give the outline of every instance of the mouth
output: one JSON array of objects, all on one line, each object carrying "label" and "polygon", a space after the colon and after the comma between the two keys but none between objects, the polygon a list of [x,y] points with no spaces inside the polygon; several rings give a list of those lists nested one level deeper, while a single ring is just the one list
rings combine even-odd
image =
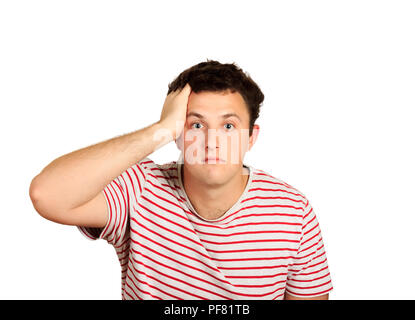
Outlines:
[{"label": "mouth", "polygon": [[218,163],[225,163],[225,161],[217,157],[206,157],[204,160],[205,163],[213,164]]}]

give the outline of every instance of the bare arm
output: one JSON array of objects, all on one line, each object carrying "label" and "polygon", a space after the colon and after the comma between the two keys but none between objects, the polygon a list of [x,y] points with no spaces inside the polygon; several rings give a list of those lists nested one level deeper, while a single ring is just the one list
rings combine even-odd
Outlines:
[{"label": "bare arm", "polygon": [[[160,120],[153,124],[142,129],[107,140],[72,152],[55,159],[47,166],[32,180],[29,192],[35,209],[44,217],[53,221],[65,224],[82,224],[83,220],[88,221],[88,225],[102,226],[106,218],[106,207],[104,199],[100,193],[111,181],[135,163],[141,160],[159,148],[172,140],[179,132],[175,132],[176,121],[185,120],[188,97],[190,93],[190,86],[186,86],[181,92],[172,92],[166,99]],[[160,141],[155,138],[163,129],[171,133],[170,138],[166,138]],[[83,209],[77,211],[77,207]]]}]

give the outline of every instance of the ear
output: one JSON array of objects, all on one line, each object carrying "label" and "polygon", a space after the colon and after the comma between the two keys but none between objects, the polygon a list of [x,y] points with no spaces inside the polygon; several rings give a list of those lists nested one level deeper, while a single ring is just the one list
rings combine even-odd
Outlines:
[{"label": "ear", "polygon": [[259,129],[260,129],[259,125],[255,124],[254,124],[252,133],[250,137],[249,138],[249,144],[248,151],[250,150],[255,143],[257,139],[259,133]]}]

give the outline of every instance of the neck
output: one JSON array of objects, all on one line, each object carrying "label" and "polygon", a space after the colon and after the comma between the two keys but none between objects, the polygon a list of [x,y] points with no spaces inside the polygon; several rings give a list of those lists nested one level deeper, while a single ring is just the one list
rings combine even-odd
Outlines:
[{"label": "neck", "polygon": [[248,181],[249,175],[244,173],[246,169],[242,165],[238,172],[227,183],[220,185],[210,186],[192,177],[190,173],[186,169],[184,165],[182,167],[182,178],[183,186],[190,201],[197,213],[208,220],[217,219],[225,213],[235,204],[242,194]]}]

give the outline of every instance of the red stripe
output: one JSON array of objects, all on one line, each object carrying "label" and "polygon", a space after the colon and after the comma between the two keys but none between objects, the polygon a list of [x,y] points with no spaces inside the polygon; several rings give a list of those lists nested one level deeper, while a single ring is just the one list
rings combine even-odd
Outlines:
[{"label": "red stripe", "polygon": [[[129,179],[132,191],[135,198],[136,203],[137,201],[137,195],[134,184],[133,179],[130,174],[128,169],[125,172],[127,175]],[[120,176],[123,178],[126,188],[126,192],[129,199],[129,192],[130,188],[126,181],[125,180],[123,175]],[[140,190],[140,195],[141,193],[141,188],[140,183],[137,178],[137,180]],[[132,171],[135,171],[133,170],[135,169],[131,168]]]},{"label": "red stripe", "polygon": [[[305,273],[307,272],[301,273],[301,276],[308,276],[314,274],[319,273],[324,270],[327,269],[328,269],[328,265],[325,265],[324,267],[318,270],[311,272]],[[327,261],[325,258],[320,264],[321,264]],[[298,281],[292,278],[289,279],[292,281]],[[292,276],[296,276],[299,274],[292,274]],[[290,272],[291,272],[291,270],[287,270]]]},{"label": "red stripe", "polygon": [[[301,209],[301,207],[297,207],[288,205],[251,205],[253,206],[249,206],[242,208],[235,212],[231,215],[225,218],[220,220],[216,220],[215,222],[220,222],[233,216],[239,212],[243,210],[249,209],[252,208],[258,208],[279,207],[284,207],[288,208]],[[185,217],[165,208],[146,197],[144,196],[142,197],[154,205],[160,208],[176,215],[183,219],[187,220]],[[181,206],[180,206],[160,196],[155,195],[153,192],[148,189],[145,189],[148,191],[158,198],[167,202],[179,208],[189,214],[193,214],[189,211],[184,210]],[[192,222],[195,224],[201,225],[194,221]],[[292,216],[297,216],[295,215],[291,215],[287,214],[287,215]]]},{"label": "red stripe", "polygon": [[[206,283],[228,292],[233,293],[235,293],[214,283],[207,280],[188,273],[173,267],[165,264],[152,258],[149,256],[143,254],[142,252],[134,251],[137,255],[138,254],[159,265],[177,272],[182,274],[186,276]],[[219,282],[223,282],[223,280],[216,277],[213,278]],[[161,272],[156,269],[153,270],[157,272],[157,274]],[[200,289],[204,290],[203,288]],[[230,284],[229,281],[228,284]]]},{"label": "red stripe", "polygon": [[281,225],[286,225],[301,226],[301,223],[280,222],[269,221],[271,222],[254,222],[238,224],[227,226],[223,227],[219,225],[210,225],[199,223],[194,223],[192,224],[197,224],[198,226],[211,227],[224,230],[232,228],[244,226],[259,225],[276,225],[274,224]]},{"label": "red stripe", "polygon": [[292,214],[284,213],[254,213],[252,214],[242,215],[234,218],[233,221],[238,220],[236,219],[247,218],[253,216],[280,216],[293,217],[297,217],[301,218],[303,216],[301,215]]},{"label": "red stripe", "polygon": [[161,175],[155,175],[151,173],[148,173],[148,175],[156,179],[156,180],[163,179],[167,181],[172,180],[174,180],[178,178],[176,177],[172,177]]},{"label": "red stripe", "polygon": [[106,198],[109,205],[109,214],[110,214],[108,223],[103,232],[102,233],[104,239],[106,234],[106,233],[109,226],[111,225],[112,221],[112,211],[113,205],[112,205],[108,196],[107,191],[110,192],[110,190],[107,185],[107,187],[104,188],[104,193]]},{"label": "red stripe", "polygon": [[[196,222],[196,221],[191,222],[196,225],[201,226],[223,229],[232,228],[240,226],[249,225],[274,224],[298,225],[301,226],[301,223],[278,222],[256,222],[258,223],[252,222],[243,224],[221,227],[223,226],[205,224]],[[189,214],[192,214],[192,212],[182,209],[184,208],[175,203],[162,197],[157,195],[153,192],[147,188],[144,188],[148,191],[155,197],[177,207],[185,212]],[[186,221],[189,220],[184,216],[179,214],[172,211],[170,211],[147,198],[147,197],[143,196],[143,198],[162,209],[172,213]],[[267,215],[279,215],[277,214],[264,214]],[[237,217],[239,218],[244,217],[246,216],[240,216],[242,217]],[[238,211],[240,211],[245,208],[243,208]],[[246,207],[246,208],[250,208],[251,207]],[[290,216],[294,216],[292,215],[287,215]],[[236,217],[234,220],[237,219]]]},{"label": "red stripe", "polygon": [[274,265],[272,266],[258,266],[240,267],[222,267],[224,266],[217,267],[221,270],[243,270],[260,269],[270,269],[283,268],[287,268],[287,265]]},{"label": "red stripe", "polygon": [[[302,260],[309,257],[310,256],[314,255],[317,252],[324,247],[323,246],[321,243],[320,247],[319,247],[310,253],[306,255],[302,256],[298,256],[297,255],[296,260]],[[316,242],[318,243],[314,243],[312,247],[309,248],[311,249],[313,247],[317,246],[320,242]],[[300,251],[303,252],[305,251]]]},{"label": "red stripe", "polygon": [[240,285],[234,284],[235,287],[239,287],[254,288],[263,288],[271,286],[275,286],[275,285],[283,283],[285,284],[286,280],[279,280],[281,281],[276,281],[273,283],[268,284],[264,284],[246,285]]},{"label": "red stripe", "polygon": [[310,214],[313,210],[313,208],[310,208],[310,209],[307,214],[304,215],[304,220],[306,220],[306,219]]},{"label": "red stripe", "polygon": [[[322,238],[320,237],[318,241],[314,243],[310,246],[305,248],[302,248],[302,249],[298,251],[298,253],[302,253],[309,250],[315,246],[322,242]],[[301,258],[307,257],[308,255],[306,256],[301,256]],[[318,235],[317,233],[316,237]]]},{"label": "red stripe", "polygon": [[259,196],[255,196],[253,197],[247,198],[241,201],[241,203],[244,202],[259,199],[263,200],[272,199],[283,199],[292,201],[296,202],[300,202],[304,204],[305,202],[301,200],[297,200],[287,197],[275,196],[271,197]]},{"label": "red stripe", "polygon": [[153,171],[155,170],[159,170],[161,172],[173,171],[177,171],[177,168],[173,167],[167,168],[161,168],[157,166],[158,167],[156,167],[149,169]]},{"label": "red stripe", "polygon": [[[120,247],[115,247],[115,250],[118,256],[120,256],[124,254],[127,250],[129,250],[128,246],[118,246]],[[122,249],[120,252],[119,249],[122,248]],[[128,251],[126,255],[127,257],[128,255]],[[125,240],[129,240],[129,236],[128,239]],[[125,244],[125,241],[124,242]]]},{"label": "red stripe", "polygon": [[[280,297],[284,295],[284,291],[283,293],[277,295],[273,298],[270,300],[275,300]],[[285,286],[284,288],[281,288],[285,290]]]},{"label": "red stripe", "polygon": [[288,187],[287,186],[286,184],[274,181],[266,180],[257,179],[253,179],[252,182],[258,182],[267,183],[280,185]]},{"label": "red stripe", "polygon": [[[215,220],[215,222],[221,222],[232,217],[241,211],[253,208],[265,208],[284,207],[297,209],[301,209],[301,207],[297,207],[286,205],[253,205],[251,206],[247,206],[240,209],[235,212],[224,218],[219,220]],[[302,217],[302,215],[299,216]],[[293,216],[295,215],[290,215]],[[228,221],[227,223],[229,223]]]},{"label": "red stripe", "polygon": [[[168,242],[174,243],[179,246],[184,247],[202,256],[207,259],[218,261],[239,261],[262,260],[287,259],[293,258],[292,256],[284,257],[264,257],[254,258],[226,259],[222,259],[208,256],[202,253],[191,247],[187,246],[172,239],[155,232],[155,231],[150,229],[139,223],[134,217],[130,218],[137,224],[150,232],[155,234],[164,239]],[[162,227],[164,229],[175,234],[193,242],[203,247],[200,243],[173,231],[168,229],[169,228]],[[153,242],[154,241],[133,229],[131,225],[131,231]],[[274,250],[297,251],[296,249],[286,248],[284,249],[274,249]],[[194,258],[190,256],[180,253],[180,255],[185,256],[191,259],[199,261]],[[135,210],[140,216],[144,218],[137,210]],[[262,250],[254,249],[250,251],[260,251]],[[169,247],[170,251],[178,252],[170,248]],[[164,247],[166,246],[156,243],[159,245]],[[235,250],[234,252],[238,252],[239,250]],[[149,221],[155,224],[155,223],[147,219]],[[211,251],[216,252],[213,250],[206,250]],[[241,250],[242,251],[248,251],[246,250]],[[161,226],[157,224],[160,228]]]},{"label": "red stripe", "polygon": [[331,282],[330,280],[326,282],[318,285],[310,286],[295,286],[289,283],[287,283],[287,286],[292,287],[290,288],[301,289],[312,289],[327,285],[328,284]]},{"label": "red stripe", "polygon": [[[124,291],[132,298],[130,299],[136,300],[134,299],[142,300],[130,285],[126,282],[125,285],[126,286],[130,289],[135,296],[135,298],[134,298],[129,294],[128,293],[125,289]],[[134,283],[131,279],[130,281],[134,284]]]},{"label": "red stripe", "polygon": [[[142,262],[133,259],[135,262],[144,266],[163,276],[192,287],[215,295],[222,298],[226,299],[230,299],[230,298],[220,294],[204,288],[200,287],[173,276],[169,275],[151,267],[151,266],[147,265]],[[156,281],[161,283],[172,288],[187,294],[190,295],[194,296],[200,299],[206,299],[208,298],[201,297],[179,288],[166,283],[160,280],[160,277],[154,277],[147,275],[149,277]],[[144,272],[138,271],[142,273],[146,275]],[[205,282],[207,281],[202,281]]]},{"label": "red stripe", "polygon": [[[130,199],[129,194],[128,187],[123,175],[121,175],[121,177],[123,180],[125,188],[125,193],[127,197],[126,208],[126,210],[128,213],[129,216],[130,206]],[[121,229],[124,230],[126,221],[127,221],[127,215],[124,215],[124,218],[123,223]],[[118,239],[116,241],[118,244]],[[127,232],[124,233],[127,234]]]},{"label": "red stripe", "polygon": [[[147,294],[156,299],[161,300],[163,299],[149,292],[139,288],[136,283],[129,275],[129,273],[127,273],[127,278],[134,286],[137,290],[143,293]],[[126,283],[129,288],[135,293],[135,292],[132,287],[128,286],[128,283]],[[129,268],[131,274],[132,273],[130,269]],[[135,277],[133,273],[134,279]],[[136,282],[140,282],[142,281],[138,281]],[[146,283],[145,281],[144,283]]]},{"label": "red stripe", "polygon": [[226,237],[238,235],[256,234],[275,233],[281,233],[296,234],[300,234],[300,232],[293,231],[277,230],[263,230],[253,231],[239,232],[227,234],[218,234],[206,232],[203,232],[199,230],[195,229],[198,233],[207,235],[223,237]]},{"label": "red stripe", "polygon": [[[114,187],[113,187],[119,203],[120,211],[120,215],[118,223],[113,235],[112,239],[109,239],[108,241],[115,244],[118,243],[119,238],[120,239],[123,232],[123,226],[121,229],[119,233],[118,231],[121,225],[121,219],[123,219],[123,221],[122,226],[125,225],[126,218],[127,214],[127,204],[122,187],[115,181],[114,181],[116,186],[117,186],[122,197],[124,202],[124,207],[122,207],[120,198],[119,198],[117,193]],[[117,236],[118,233],[118,237],[117,237],[114,242],[114,237]]]},{"label": "red stripe", "polygon": [[201,238],[200,240],[205,243],[208,243],[216,245],[227,245],[231,244],[248,243],[270,242],[289,242],[298,243],[299,241],[300,240],[281,239],[260,239],[248,240],[232,241],[226,242],[222,241],[216,242],[218,241],[214,241],[203,239]]},{"label": "red stripe", "polygon": [[[195,231],[183,225],[166,218],[161,215],[156,213],[140,203],[139,202],[139,206],[144,209],[148,212],[158,217],[163,220],[170,222],[170,223],[186,230],[190,232],[191,233],[196,234]],[[164,209],[166,211],[178,217],[180,217],[180,214],[179,214],[167,209]],[[148,201],[148,198],[144,197],[143,198]],[[136,210],[135,208],[135,212],[139,212]],[[151,203],[155,203],[153,202],[150,200]],[[161,208],[163,209],[164,208],[160,207]]]},{"label": "red stripe", "polygon": [[276,183],[281,184],[291,189],[296,189],[287,183],[283,181],[276,182],[275,181],[279,179],[277,179],[273,176],[269,174],[268,174],[262,170],[259,170],[257,169],[256,175],[261,175],[269,177],[272,179],[272,181],[268,180],[267,181],[273,182],[273,181]]},{"label": "red stripe", "polygon": [[[217,272],[218,272],[218,269],[215,267],[213,267],[200,260],[196,259],[196,258],[182,253],[169,247],[158,242],[146,236],[141,233],[139,233],[131,228],[131,232],[132,231],[141,237],[142,237],[149,241],[174,253],[180,256],[185,257],[198,263],[202,264],[211,269]],[[137,242],[132,239],[133,242],[136,243],[138,243]]]},{"label": "red stripe", "polygon": [[[326,257],[325,259],[312,265],[310,265],[306,268],[309,269],[310,269],[316,266],[323,264],[327,261]],[[308,263],[321,257],[325,257],[325,253],[324,250],[321,254],[315,257],[310,261]]]},{"label": "red stripe", "polygon": [[[133,298],[124,288],[123,293],[123,294],[127,294],[132,300],[134,300],[134,296]],[[139,300],[143,300],[142,299],[138,297]],[[125,298],[124,296],[124,300],[127,300]]]},{"label": "red stripe", "polygon": [[[204,254],[200,252],[195,249],[185,245],[182,243],[178,242],[160,234],[138,222],[135,218],[132,217],[131,220],[133,220],[136,224],[150,232],[164,239],[168,242],[171,242],[181,247],[184,247],[208,259],[209,259],[209,256]],[[137,211],[136,211],[140,216],[144,218],[148,221],[152,223],[169,232],[176,234],[176,235],[186,239],[187,240],[192,242],[199,246],[203,249],[203,245],[200,243],[190,238],[189,238],[162,226],[148,219],[143,216]],[[133,229],[132,225],[131,227],[131,231],[142,236],[144,236],[142,234]]]},{"label": "red stripe", "polygon": [[[173,197],[180,202],[184,202],[185,200],[185,198],[181,197],[179,198],[175,196],[177,195],[174,195],[174,194],[159,186],[155,184],[149,179],[148,182],[149,183],[154,187],[168,194]],[[167,185],[167,186],[171,188],[171,186]]]},{"label": "red stripe", "polygon": [[[191,214],[191,212],[187,210],[184,210],[184,208],[177,204],[156,194],[146,187],[145,190],[146,190],[152,194],[155,197],[161,200],[170,204],[171,205],[175,206],[189,214]],[[186,220],[188,220],[185,217],[181,216],[180,217],[182,218]],[[176,198],[176,200],[180,200],[178,199]]]},{"label": "red stripe", "polygon": [[[221,279],[216,277],[215,275],[210,273],[203,269],[198,268],[194,266],[187,264],[181,261],[177,260],[170,256],[165,255],[160,252],[153,249],[141,243],[137,242],[133,240],[133,241],[142,247],[150,251],[157,256],[160,256],[172,261],[178,264],[200,272],[220,282],[223,282],[228,284],[231,285],[231,283],[225,279]],[[137,251],[133,249],[132,250],[133,252],[140,255],[148,257],[149,256],[144,255],[141,251]]]},{"label": "red stripe", "polygon": [[[321,235],[321,231],[320,231],[312,237],[303,242],[300,246],[300,248],[302,247],[308,242]],[[305,251],[307,249],[302,249],[298,252],[300,253]],[[321,241],[321,236],[319,240],[318,242]],[[308,249],[311,247],[306,248]]]},{"label": "red stripe", "polygon": [[287,292],[294,295],[303,296],[315,296],[322,295],[328,292],[333,289],[332,285],[329,289],[323,291],[311,293],[300,293],[292,291],[288,289],[286,289]]},{"label": "red stripe", "polygon": [[[299,196],[304,200],[306,200],[302,195],[298,193],[292,192],[282,189],[277,189],[267,188],[257,187],[255,188],[251,188],[248,190],[249,192],[256,191],[265,191],[278,192],[282,192],[290,194],[297,196]],[[252,183],[254,181],[253,179]]]},{"label": "red stripe", "polygon": [[212,260],[224,262],[225,261],[231,262],[232,261],[249,261],[266,260],[272,260],[287,259],[291,259],[295,257],[291,256],[287,256],[285,257],[268,257],[250,258],[245,258],[231,259],[227,259],[211,258]]},{"label": "red stripe", "polygon": [[[137,168],[140,172],[142,174],[144,181],[146,178],[139,165],[134,166],[136,167],[131,167],[131,170],[134,174],[136,178],[136,181],[139,187],[140,193],[140,194],[142,193],[142,189],[141,185],[140,180],[136,171],[134,168]],[[132,181],[132,179],[128,172],[128,170],[126,171],[129,176],[132,183],[132,185],[134,185]],[[137,195],[135,194],[136,202],[137,200]]]},{"label": "red stripe", "polygon": [[96,237],[92,236],[89,232],[87,227],[81,227],[80,229],[84,235],[91,239],[92,240],[96,240]]},{"label": "red stripe", "polygon": [[[304,225],[303,225],[302,229],[304,230],[305,228],[306,230],[308,226],[314,221],[315,221],[316,217],[314,214],[314,217],[308,222]],[[318,227],[318,223],[316,223],[314,227],[303,234],[305,235],[312,231],[314,228]]]},{"label": "red stripe", "polygon": [[244,210],[252,208],[273,208],[277,207],[282,208],[291,208],[299,210],[303,209],[300,207],[298,207],[290,205],[274,204],[276,205],[255,205],[247,206],[243,208]]},{"label": "red stripe", "polygon": [[[306,273],[302,271],[305,270],[312,269],[312,268],[323,264],[324,266],[327,260],[325,257],[325,259],[312,265],[310,265],[305,268],[298,270],[289,269],[288,271],[291,272],[295,272],[291,274],[294,275],[304,275],[308,274],[317,273],[317,272]],[[293,265],[299,266],[303,265],[307,265],[310,261],[307,261],[309,262],[295,264]],[[319,255],[321,256],[315,257],[317,258],[323,256],[324,254]]]},{"label": "red stripe", "polygon": [[[142,271],[136,269],[133,265],[134,271],[129,267],[128,269],[135,279],[136,282],[144,284],[148,286],[153,289],[157,290],[175,299],[182,300],[179,297],[165,291],[148,283],[148,282],[141,280],[138,278],[136,276],[134,272],[141,274],[158,282],[164,284],[162,285],[168,286],[174,289],[176,289],[175,287],[171,286],[164,282],[150,275],[149,275]],[[193,295],[189,293],[187,293],[190,295]]]},{"label": "red stripe", "polygon": [[124,248],[124,246],[129,239],[128,234],[126,234],[126,237],[121,244],[117,245],[114,245],[114,247],[116,250],[120,248]]},{"label": "red stripe", "polygon": [[[130,219],[143,228],[154,234],[155,234],[164,239],[168,242],[172,242],[181,247],[184,247],[198,254],[207,259],[218,261],[240,261],[263,260],[286,259],[294,258],[292,256],[286,257],[266,257],[254,258],[226,259],[222,259],[211,257],[202,253],[191,247],[187,246],[172,239],[155,232],[155,231],[151,229],[146,227],[140,223],[133,217]],[[131,231],[142,237],[146,238],[148,240],[161,246],[169,249],[169,250],[191,259],[195,260],[204,264],[203,262],[194,258],[183,253],[178,252],[157,242],[138,232],[131,226]],[[189,238],[177,233],[167,228],[163,227],[162,228],[175,234],[182,237],[192,241],[197,244],[201,246],[201,244]],[[281,250],[292,251],[296,251],[296,249],[279,249]],[[141,217],[145,218],[142,214],[135,210]],[[147,220],[161,227],[161,226],[147,219]],[[260,251],[254,249],[252,251]],[[206,250],[209,251],[215,251],[213,250]]]},{"label": "red stripe", "polygon": [[268,275],[258,275],[240,276],[232,276],[228,275],[226,276],[227,278],[242,279],[253,279],[268,278],[272,278],[284,276],[284,277],[287,276],[287,272],[283,272],[285,273],[272,274]]},{"label": "red stripe", "polygon": [[[296,225],[301,226],[302,224],[301,223],[291,222],[252,222],[240,224],[230,225],[218,225],[210,224],[212,225],[197,222],[192,220],[192,224],[199,226],[200,226],[219,229],[227,229],[241,226],[250,225],[272,224],[294,225]],[[246,218],[254,216],[270,216],[274,217],[277,216],[300,217],[300,215],[285,214],[277,213],[256,213],[258,214],[253,214],[243,215],[236,217],[231,221],[229,222],[234,222],[234,221],[239,219]]]},{"label": "red stripe", "polygon": [[[324,278],[330,276],[330,274],[329,272],[324,275],[319,277],[308,279],[297,279],[287,278],[287,281],[304,282],[311,282],[319,280]],[[319,272],[318,270],[319,273],[320,271],[328,268],[328,266],[324,267],[326,268],[322,268]],[[315,273],[317,273],[316,271]]]},{"label": "red stripe", "polygon": [[274,179],[274,177],[270,175],[265,173],[265,172],[261,170],[261,172],[258,168],[257,171],[259,171],[254,173],[257,175],[263,175]]},{"label": "red stripe", "polygon": [[[199,290],[202,290],[226,299],[232,299],[230,298],[205,288],[199,287],[175,277],[170,276],[140,262],[134,259],[134,261],[146,267],[151,269],[156,272],[179,282],[184,283]],[[162,281],[158,278],[150,276],[143,272],[139,271],[134,268],[134,270],[151,278],[154,280],[172,288],[194,296],[200,299],[207,299],[195,295],[174,286],[168,284]],[[270,293],[260,294],[246,294],[233,292],[224,288],[222,288],[216,285],[218,287],[223,290],[225,290],[237,295],[241,295],[247,297],[262,297],[273,293],[282,289],[280,288]],[[267,285],[248,286],[248,285],[244,287],[263,287]],[[285,279],[281,281],[278,281],[272,285],[281,283],[285,283]],[[207,280],[200,279],[204,282]],[[142,281],[136,279],[140,282]],[[233,286],[238,286],[237,284]],[[184,272],[179,272],[182,273]]]},{"label": "red stripe", "polygon": [[230,250],[220,250],[206,249],[206,251],[211,252],[224,254],[222,253],[227,253],[246,252],[250,252],[269,251],[286,251],[284,250],[291,251],[297,251],[297,249],[293,248],[251,248],[253,249],[248,249]]},{"label": "red stripe", "polygon": [[[148,180],[147,179],[146,175],[144,174],[143,169],[144,168],[145,169],[148,167],[142,166],[144,167],[142,168],[140,165],[137,165],[134,167],[138,168],[138,169],[142,176],[144,181]],[[138,175],[137,178],[138,180]]]},{"label": "red stripe", "polygon": [[[108,242],[113,243],[112,241],[115,235],[114,232],[114,228],[116,228],[116,223],[118,219],[121,219],[121,214],[122,208],[121,203],[115,188],[114,185],[115,183],[117,186],[117,179],[119,178],[117,178],[111,182],[108,189],[110,195],[113,201],[109,203],[111,208],[112,207],[113,211],[114,215],[113,213],[114,222],[109,224],[108,225],[110,231],[107,232],[104,238],[107,239]],[[118,207],[116,201],[114,197],[114,193],[118,201]],[[109,236],[112,236],[112,239],[110,240]]]},{"label": "red stripe", "polygon": [[[114,202],[114,206],[113,208],[115,213],[114,216],[114,222],[111,226],[111,231],[108,232],[108,236],[105,238],[109,241],[107,242],[113,243],[113,240],[115,236],[116,226],[117,220],[118,222],[118,226],[122,213],[121,214],[122,208],[122,206],[116,190],[114,187],[114,184],[117,185],[116,179],[110,184],[110,188],[113,190],[110,192]],[[116,202],[115,197],[114,199],[114,194],[118,201],[118,202]],[[110,239],[110,236],[112,236],[112,239]],[[118,209],[117,207],[117,203],[118,203]]]}]

